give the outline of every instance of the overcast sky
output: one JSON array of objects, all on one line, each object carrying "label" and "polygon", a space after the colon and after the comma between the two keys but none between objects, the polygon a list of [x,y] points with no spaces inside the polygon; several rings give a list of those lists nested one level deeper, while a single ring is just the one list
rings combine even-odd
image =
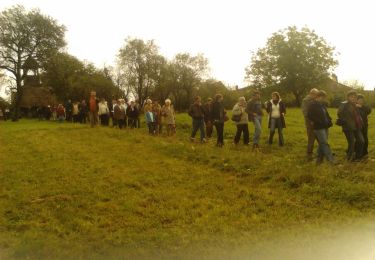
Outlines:
[{"label": "overcast sky", "polygon": [[154,39],[160,48],[160,53],[171,59],[177,52],[188,52],[192,54],[202,53],[210,60],[211,76],[231,85],[244,86],[244,69],[249,63],[252,51],[264,46],[268,37],[274,32],[292,25],[301,27],[306,25],[333,45],[339,53],[339,65],[335,71],[340,81],[356,79],[365,84],[367,89],[374,89],[375,79],[373,75],[375,58],[375,44],[374,27],[375,23],[374,6],[371,1],[359,0],[354,1],[294,0],[253,1],[247,0],[206,1],[200,0],[141,0],[125,1],[105,0],[78,1],[24,0],[0,0],[0,10],[16,4],[21,4],[28,8],[39,8],[43,13],[51,16],[67,27],[66,39],[69,53],[81,59],[91,61],[101,68],[104,64],[112,65],[119,50],[128,36],[141,38],[145,40]]}]

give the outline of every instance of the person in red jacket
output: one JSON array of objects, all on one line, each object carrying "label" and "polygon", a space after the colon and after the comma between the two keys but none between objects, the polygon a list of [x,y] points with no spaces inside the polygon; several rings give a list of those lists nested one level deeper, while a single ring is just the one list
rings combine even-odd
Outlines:
[{"label": "person in red jacket", "polygon": [[89,103],[89,116],[91,127],[93,127],[97,125],[98,123],[98,102],[96,97],[96,93],[95,91],[91,91]]}]

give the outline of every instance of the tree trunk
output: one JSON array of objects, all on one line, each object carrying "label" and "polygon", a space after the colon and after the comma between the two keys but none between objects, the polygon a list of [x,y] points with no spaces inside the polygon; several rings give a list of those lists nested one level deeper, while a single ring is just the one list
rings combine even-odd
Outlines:
[{"label": "tree trunk", "polygon": [[17,77],[16,81],[17,87],[17,91],[15,94],[15,98],[14,102],[13,109],[12,121],[18,121],[20,116],[20,106],[23,93],[22,85],[20,77],[19,78]]}]

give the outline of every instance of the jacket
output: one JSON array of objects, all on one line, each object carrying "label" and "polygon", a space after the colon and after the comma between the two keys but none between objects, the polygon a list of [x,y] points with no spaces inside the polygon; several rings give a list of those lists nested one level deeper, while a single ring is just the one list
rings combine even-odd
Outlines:
[{"label": "jacket", "polygon": [[363,126],[367,127],[368,125],[368,116],[371,112],[371,108],[367,106],[363,105],[364,106],[360,107],[357,108],[361,116],[363,122]]},{"label": "jacket", "polygon": [[114,115],[113,115],[116,120],[124,120],[125,118],[125,112],[121,105],[115,105],[114,110]]},{"label": "jacket", "polygon": [[238,102],[233,108],[232,113],[232,115],[241,115],[241,120],[238,122],[236,122],[236,125],[248,124],[249,119],[247,118],[249,117],[247,112],[246,111],[246,105],[244,106],[240,106]]},{"label": "jacket", "polygon": [[308,111],[311,104],[315,102],[315,100],[309,95],[308,95],[303,99],[301,107],[302,111],[303,114],[306,119],[308,116]]},{"label": "jacket", "polygon": [[251,121],[254,119],[254,113],[258,115],[258,116],[262,116],[263,115],[263,111],[262,110],[263,106],[260,100],[250,99],[252,100],[249,100],[246,107],[246,111],[248,115],[248,120]]},{"label": "jacket", "polygon": [[[278,104],[279,106],[280,118],[282,125],[283,128],[287,127],[286,126],[284,114],[286,114],[286,108],[285,103],[281,100],[279,100]],[[270,100],[266,102],[266,110],[269,116],[268,124],[268,128],[270,128],[271,119],[272,109],[273,100]]]},{"label": "jacket", "polygon": [[203,107],[204,115],[205,122],[211,121],[213,120],[212,117],[212,112],[213,106],[212,102],[211,104],[207,102]]},{"label": "jacket", "polygon": [[174,125],[175,123],[175,114],[174,109],[172,105],[168,106],[163,105],[161,113],[164,119],[164,123],[168,125]]},{"label": "jacket", "polygon": [[212,103],[212,109],[210,115],[210,119],[211,117],[214,122],[224,123],[225,119],[226,112],[225,111],[224,106],[222,102],[216,102]]},{"label": "jacket", "polygon": [[204,111],[203,106],[195,103],[191,105],[188,112],[189,116],[190,116],[194,119],[204,119]]},{"label": "jacket", "polygon": [[139,114],[139,112],[137,108],[138,107],[133,106],[135,107],[133,108],[130,106],[128,106],[126,110],[126,115],[130,118],[134,119],[138,118]]},{"label": "jacket", "polygon": [[327,110],[326,106],[322,103],[315,101],[314,101],[309,107],[307,115],[309,120],[312,122],[313,127],[315,130],[326,129],[330,128],[332,125],[332,120]]},{"label": "jacket", "polygon": [[337,114],[337,115],[342,124],[342,130],[345,131],[355,131],[361,129],[362,129],[363,125],[362,119],[359,111],[355,104],[352,104],[346,101],[345,101],[340,104]]}]

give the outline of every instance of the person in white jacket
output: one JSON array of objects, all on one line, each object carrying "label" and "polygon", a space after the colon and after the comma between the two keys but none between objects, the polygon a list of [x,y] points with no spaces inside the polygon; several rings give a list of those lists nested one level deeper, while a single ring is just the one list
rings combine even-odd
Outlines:
[{"label": "person in white jacket", "polygon": [[98,105],[98,114],[100,118],[101,125],[104,126],[108,126],[109,120],[109,109],[107,103],[104,98],[102,98]]}]

